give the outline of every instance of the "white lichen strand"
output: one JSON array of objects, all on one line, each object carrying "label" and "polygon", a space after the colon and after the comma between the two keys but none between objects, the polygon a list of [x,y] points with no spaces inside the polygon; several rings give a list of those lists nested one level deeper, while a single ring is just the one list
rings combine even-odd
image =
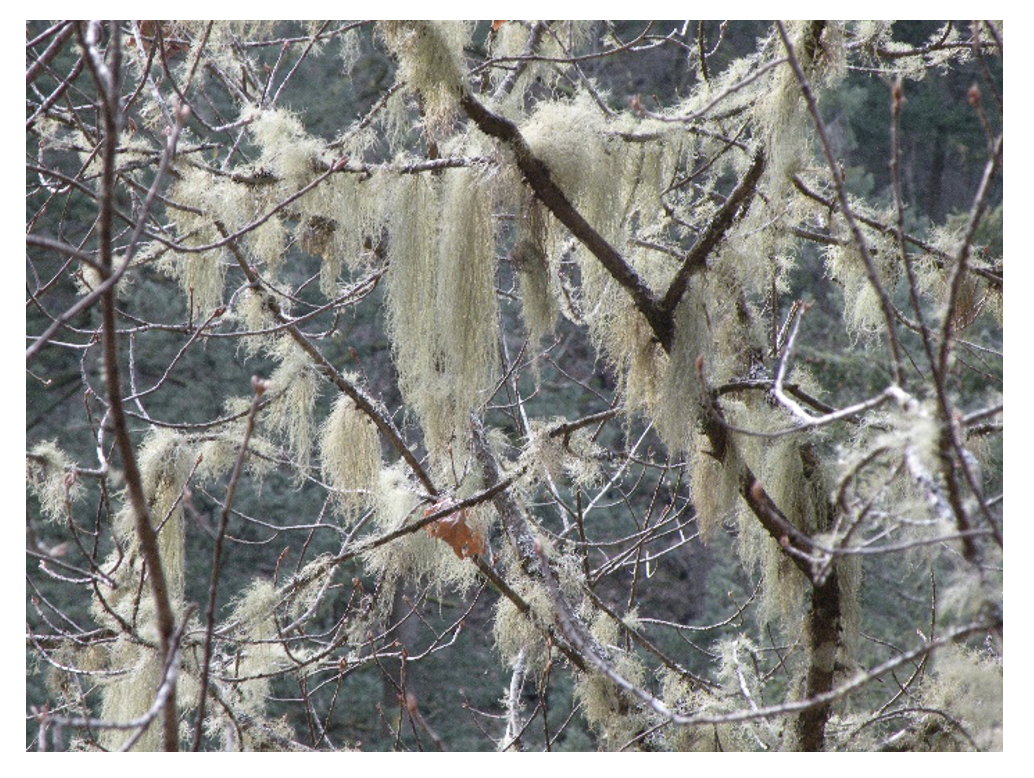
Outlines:
[{"label": "white lichen strand", "polygon": [[287,453],[294,464],[297,478],[304,479],[310,462],[314,432],[314,407],[321,383],[310,357],[288,336],[281,336],[272,354],[280,364],[270,377],[268,391],[272,399],[264,419],[271,429],[285,441]]},{"label": "white lichen strand", "polygon": [[83,486],[77,480],[73,463],[55,441],[47,441],[34,446],[26,460],[26,477],[29,488],[39,501],[42,515],[52,522],[62,522],[67,518],[71,505],[83,496]]},{"label": "white lichen strand", "polygon": [[398,80],[419,96],[425,127],[430,137],[436,141],[446,137],[455,119],[466,70],[463,47],[469,39],[469,27],[466,22],[452,21],[395,21],[380,23],[389,48],[398,59],[399,65]]},{"label": "white lichen strand", "polygon": [[490,190],[477,170],[461,169],[446,171],[441,182],[412,175],[399,182],[393,204],[395,211],[390,223],[393,258],[387,278],[388,326],[403,397],[419,419],[429,451],[437,455],[457,441],[461,444],[469,437],[469,415],[487,400],[497,372],[498,313],[496,307],[494,277],[494,249]]},{"label": "white lichen strand", "polygon": [[336,401],[320,432],[320,457],[322,472],[325,480],[335,491],[346,520],[355,517],[357,512],[373,502],[381,467],[380,444],[376,428],[367,416],[359,410],[351,398],[342,393]]},{"label": "white lichen strand", "polygon": [[[382,577],[390,585],[400,580],[430,584],[437,592],[453,590],[465,592],[478,581],[477,568],[468,560],[460,559],[449,545],[431,536],[422,529],[402,536],[391,543],[370,550],[362,554],[364,564],[370,573]],[[415,488],[408,480],[404,468],[397,464],[381,470],[376,498],[374,522],[380,533],[392,532],[418,519],[429,506],[423,503]],[[468,512],[467,516],[474,529],[487,536],[487,529],[474,513]]]}]

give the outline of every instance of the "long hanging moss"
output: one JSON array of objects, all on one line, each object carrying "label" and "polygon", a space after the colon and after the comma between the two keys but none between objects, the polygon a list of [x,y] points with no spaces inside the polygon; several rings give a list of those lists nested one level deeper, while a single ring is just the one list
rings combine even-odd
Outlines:
[{"label": "long hanging moss", "polygon": [[446,171],[440,180],[410,175],[400,182],[394,193],[391,225],[393,260],[387,279],[389,326],[403,396],[420,421],[429,450],[440,454],[452,443],[466,440],[470,413],[487,400],[497,372],[497,345],[498,327],[494,277],[494,247],[490,192],[477,170],[461,169]]},{"label": "long hanging moss", "polygon": [[380,468],[380,443],[375,426],[356,406],[352,399],[342,393],[336,401],[320,432],[320,458],[323,476],[336,491],[347,516],[372,503]]},{"label": "long hanging moss", "polygon": [[[158,546],[171,601],[175,609],[183,609],[185,567],[182,492],[195,459],[192,448],[183,436],[170,430],[155,428],[148,435],[140,451],[139,464],[152,522],[158,526]],[[100,623],[118,626],[107,610],[112,609],[125,623],[135,623],[147,639],[157,641],[154,623],[154,605],[149,594],[139,590],[140,577],[144,571],[141,558],[136,550],[136,536],[128,503],[116,517],[115,529],[124,551],[112,553],[106,566],[115,571],[117,589],[102,592],[105,602],[95,596],[91,610]],[[102,716],[108,720],[127,721],[143,716],[153,702],[155,691],[162,677],[153,647],[122,638],[109,657],[109,668],[116,673],[105,679],[102,688]],[[153,751],[160,746],[161,727],[151,726],[132,748],[138,751]],[[125,730],[103,730],[100,735],[102,744],[109,748],[119,748],[130,735]],[[177,698],[181,706],[189,705],[191,685],[188,678],[180,684],[184,693]]]}]

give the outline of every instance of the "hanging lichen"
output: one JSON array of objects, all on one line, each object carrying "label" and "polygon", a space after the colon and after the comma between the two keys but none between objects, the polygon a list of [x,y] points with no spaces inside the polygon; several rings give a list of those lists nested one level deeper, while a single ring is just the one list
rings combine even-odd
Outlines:
[{"label": "hanging lichen", "polygon": [[468,25],[464,22],[399,21],[381,23],[388,47],[399,59],[399,81],[418,94],[421,101],[425,127],[432,138],[438,140],[445,138],[455,118],[466,70],[462,48],[469,38]]},{"label": "hanging lichen", "polygon": [[[158,549],[170,601],[177,610],[183,608],[185,555],[182,498],[187,479],[196,460],[193,449],[183,435],[167,429],[153,428],[144,440],[138,456],[142,484],[152,523],[157,531]],[[117,585],[114,589],[98,589],[90,609],[99,622],[117,629],[122,625],[107,611],[111,608],[124,623],[133,624],[147,640],[158,643],[154,602],[148,592],[139,590],[144,568],[137,541],[133,511],[127,500],[115,518],[115,530],[123,549],[110,555],[104,566],[113,572]],[[109,668],[118,672],[102,684],[102,716],[110,720],[127,721],[142,716],[153,702],[155,692],[161,680],[161,669],[155,660],[154,647],[121,638],[109,658]],[[153,724],[133,747],[136,751],[155,750],[159,747],[161,727]],[[107,748],[119,748],[129,735],[126,731],[104,730],[100,740]],[[187,678],[181,684],[186,695],[194,688]],[[190,698],[182,695],[180,705],[190,705]]]},{"label": "hanging lichen", "polygon": [[270,428],[285,439],[288,453],[297,468],[298,477],[303,478],[311,458],[314,429],[314,407],[320,385],[317,374],[309,356],[289,336],[282,336],[273,353],[280,364],[269,380],[269,393],[273,399],[265,416]]},{"label": "hanging lichen", "polygon": [[71,504],[80,499],[83,494],[83,486],[77,480],[73,463],[54,441],[48,441],[35,445],[26,460],[26,476],[30,491],[39,499],[41,512],[49,520],[55,522],[66,520]]},{"label": "hanging lichen", "polygon": [[529,197],[522,206],[515,243],[511,253],[511,261],[518,274],[521,294],[522,311],[531,344],[538,344],[543,336],[552,331],[558,314],[557,297],[560,293],[555,268],[551,267],[546,240],[546,215],[540,202]]},{"label": "hanging lichen", "polygon": [[[574,689],[575,698],[581,703],[583,714],[588,725],[598,736],[600,749],[616,751],[636,741],[647,727],[648,718],[644,709],[612,680],[600,672],[578,673]],[[620,637],[618,626],[609,615],[596,611],[591,614],[589,626],[591,635],[609,654],[608,659],[619,677],[642,689],[646,680],[646,668],[634,652],[624,650],[618,644]]]},{"label": "hanging lichen", "polygon": [[437,455],[452,445],[460,447],[469,435],[469,414],[487,400],[497,372],[497,318],[494,277],[494,247],[491,217],[491,199],[477,170],[461,169],[447,171],[441,183],[413,175],[400,182],[393,205],[396,210],[391,221],[393,258],[387,278],[388,323],[403,397],[419,419],[428,448]]},{"label": "hanging lichen", "polygon": [[227,623],[232,626],[232,635],[238,642],[232,666],[232,677],[240,679],[228,686],[227,691],[233,700],[247,713],[254,716],[262,716],[270,691],[271,681],[270,674],[278,670],[290,660],[277,638],[278,632],[274,613],[281,599],[271,581],[256,579],[251,585],[237,600]]},{"label": "hanging lichen", "polygon": [[361,509],[373,502],[381,467],[380,444],[376,428],[369,418],[358,409],[354,401],[343,393],[336,401],[320,432],[320,457],[323,476],[336,493],[347,517],[354,515],[355,509]]},{"label": "hanging lichen", "polygon": [[[363,554],[364,563],[371,573],[381,576],[392,585],[398,580],[425,581],[440,590],[466,590],[477,581],[477,569],[469,560],[459,557],[448,545],[422,530],[404,535],[391,543],[370,550]],[[384,533],[391,532],[417,520],[423,515],[422,502],[400,465],[381,470],[374,519],[377,529]],[[475,532],[483,538],[488,534],[483,515],[469,510],[466,517]]]}]

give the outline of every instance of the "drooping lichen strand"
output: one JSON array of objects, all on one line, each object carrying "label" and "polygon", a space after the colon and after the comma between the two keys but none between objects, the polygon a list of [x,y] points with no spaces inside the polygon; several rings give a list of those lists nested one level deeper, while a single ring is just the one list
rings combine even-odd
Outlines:
[{"label": "drooping lichen strand", "polygon": [[[184,570],[185,558],[182,494],[195,461],[194,450],[183,435],[167,429],[153,428],[146,436],[138,456],[142,483],[152,522],[158,529],[158,548],[170,599],[176,609],[183,608],[185,588]],[[132,510],[127,502],[115,517],[115,531],[123,547],[111,554],[104,567],[112,571],[118,587],[110,591],[95,595],[90,611],[99,622],[117,629],[124,623],[137,624],[142,637],[156,645],[158,641],[154,603],[149,594],[140,592],[139,585],[145,570],[138,548]],[[110,656],[109,668],[125,672],[107,678],[102,686],[102,716],[110,720],[125,721],[142,716],[152,704],[161,676],[154,647],[120,638]],[[134,747],[136,751],[156,750],[160,747],[161,727],[151,726]],[[104,730],[100,742],[107,748],[118,749],[128,736],[124,730]],[[185,693],[194,687],[189,679],[183,678],[180,685]],[[180,696],[180,706],[190,705],[190,698]],[[122,621],[113,618],[108,609],[112,610]]]},{"label": "drooping lichen strand", "polygon": [[[216,226],[216,221],[228,230],[235,230],[247,223],[251,214],[246,205],[250,202],[242,188],[227,179],[212,176],[204,171],[187,168],[170,191],[170,200],[201,210],[201,213],[177,209],[171,211],[181,244],[188,247],[198,247],[218,242],[222,237]],[[178,281],[186,300],[195,316],[205,316],[222,303],[226,265],[229,258],[223,248],[199,252],[169,252],[158,265]]]},{"label": "drooping lichen strand", "polygon": [[[116,643],[110,654],[110,666],[125,673],[108,680],[102,686],[101,717],[107,721],[124,722],[140,718],[147,712],[153,700],[154,692],[160,682],[160,670],[153,651],[122,637]],[[135,752],[153,752],[161,749],[161,727],[150,725],[132,748]],[[129,734],[125,730],[105,729],[99,731],[99,739],[102,746],[110,750],[118,750],[128,738]]]},{"label": "drooping lichen strand", "polygon": [[42,514],[50,521],[55,522],[64,521],[70,504],[80,499],[83,493],[83,486],[76,480],[73,463],[54,441],[48,441],[35,445],[26,461],[26,473],[29,489],[39,500]]},{"label": "drooping lichen strand", "polygon": [[[540,105],[520,129],[533,154],[547,165],[550,177],[595,231],[619,253],[641,283],[659,298],[668,287],[679,263],[664,251],[644,250],[632,238],[653,239],[659,236],[658,222],[663,212],[658,192],[670,183],[672,166],[679,153],[668,129],[661,122],[640,122],[629,116],[607,117],[588,93],[580,92],[571,100]],[[578,304],[597,351],[617,376],[630,411],[652,405],[658,376],[664,359],[651,323],[647,324],[634,299],[607,268],[583,245],[572,245],[580,276]],[[568,252],[570,234],[549,218],[548,256],[558,257]]]},{"label": "drooping lichen strand", "polygon": [[689,442],[703,408],[702,402],[703,396],[701,380],[697,373],[696,364],[697,357],[704,357],[705,373],[710,376],[710,368],[715,360],[714,343],[709,328],[706,301],[701,289],[704,282],[702,278],[699,283],[691,283],[677,309],[675,317],[675,338],[660,383],[657,402],[652,414],[658,432],[670,450],[676,452],[692,452]]},{"label": "drooping lichen strand", "polygon": [[352,516],[359,510],[372,503],[381,465],[380,444],[376,428],[366,415],[359,411],[352,399],[342,393],[335,403],[332,411],[321,428],[320,441],[320,458],[323,475],[329,485],[336,490],[339,500],[347,518]]},{"label": "drooping lichen strand", "polygon": [[441,182],[413,175],[398,183],[393,204],[395,211],[391,219],[393,259],[387,278],[389,326],[403,396],[421,423],[427,446],[434,453],[440,453],[453,441],[468,438],[469,414],[486,400],[496,374],[498,329],[494,281],[494,251],[490,197],[478,172],[468,169],[446,170]]},{"label": "drooping lichen strand", "polygon": [[421,100],[424,123],[428,133],[434,140],[444,139],[454,120],[466,70],[462,48],[469,38],[468,23],[453,21],[400,21],[382,23],[381,27],[389,48],[399,60],[399,81],[418,94]]},{"label": "drooping lichen strand", "polygon": [[[850,333],[874,339],[886,326],[880,305],[879,294],[870,281],[862,255],[856,244],[851,240],[846,225],[840,217],[835,217],[831,225],[841,240],[838,244],[828,246],[825,252],[825,262],[828,274],[843,287],[844,298],[843,315]],[[874,268],[880,283],[888,293],[894,289],[902,272],[893,238],[878,231],[862,228],[862,233],[867,245],[870,257],[874,257]],[[851,206],[859,214],[867,217],[880,216],[890,219],[889,213],[877,214],[860,204]]]},{"label": "drooping lichen strand", "polygon": [[537,199],[529,198],[522,204],[515,244],[511,252],[511,261],[518,274],[521,296],[522,312],[531,344],[538,344],[542,337],[553,330],[559,311],[557,297],[561,294],[556,270],[548,253],[546,225],[546,214],[542,205]]},{"label": "drooping lichen strand", "polygon": [[[392,542],[363,553],[362,558],[368,571],[384,578],[385,582],[391,585],[400,580],[430,583],[438,590],[453,590],[466,591],[477,581],[477,568],[467,560],[460,559],[447,544],[420,530],[405,535]],[[374,521],[378,530],[384,533],[395,531],[422,516],[422,503],[414,487],[407,479],[403,467],[397,465],[380,470]],[[486,538],[488,529],[484,516],[469,510],[467,519],[473,530]]]},{"label": "drooping lichen strand", "polygon": [[[560,22],[534,22],[540,25],[549,25],[553,33],[538,30],[535,47],[527,49],[531,32],[526,22],[514,21],[503,22],[495,34],[493,53],[500,57],[514,57],[526,54],[535,54],[544,58],[562,57],[576,47],[587,44],[591,39],[595,22],[591,20],[567,20]],[[547,60],[525,60],[522,71],[513,83],[509,93],[502,95],[495,94],[501,83],[510,76],[510,69],[492,69],[493,93],[499,100],[499,106],[505,114],[517,113],[524,104],[527,91],[534,87],[552,89],[566,77],[565,71]]]},{"label": "drooping lichen strand", "polygon": [[475,405],[483,401],[494,383],[497,367],[498,316],[495,301],[493,228],[491,218],[491,191],[475,169],[459,169],[446,172],[439,247],[440,257],[438,272],[437,307],[450,370],[456,370],[452,389],[457,402],[456,414],[464,417],[455,423],[466,427],[466,418]]},{"label": "drooping lichen strand", "polygon": [[309,356],[288,336],[282,336],[273,351],[273,356],[280,364],[270,378],[268,391],[273,399],[266,414],[266,420],[272,430],[283,438],[287,446],[287,452],[295,465],[298,479],[303,479],[310,462],[314,430],[314,407],[320,386],[319,378]]},{"label": "drooping lichen strand", "polygon": [[276,177],[278,187],[285,195],[301,189],[315,177],[316,163],[329,161],[325,144],[322,140],[308,134],[298,117],[286,109],[264,110],[255,109],[248,114],[252,120],[249,125],[249,130],[255,143],[259,146],[261,153],[254,166],[259,170]]},{"label": "drooping lichen strand", "polygon": [[[799,529],[809,534],[825,529],[824,480],[821,473],[806,473],[801,451],[808,444],[797,436],[784,436],[772,439],[738,435],[736,447],[739,455],[763,485],[768,495],[788,519]],[[736,515],[739,531],[738,553],[746,568],[761,574],[762,583],[758,617],[761,624],[775,623],[794,635],[800,624],[806,581],[795,564],[758,520],[745,501],[740,500]],[[728,400],[723,404],[729,421],[739,427],[763,432],[787,428],[789,417],[784,411],[764,404]]]},{"label": "drooping lichen strand", "polygon": [[[170,430],[155,428],[148,433],[139,455],[139,463],[144,491],[147,497],[153,524],[161,526],[158,533],[159,549],[170,596],[174,603],[182,600],[184,588],[184,538],[182,494],[196,457],[193,450],[184,436]],[[125,536],[136,536],[127,521]]]},{"label": "drooping lichen strand", "polygon": [[274,613],[281,599],[271,581],[256,579],[239,597],[224,629],[233,629],[231,634],[243,643],[231,671],[240,681],[230,684],[224,692],[247,713],[254,716],[261,716],[264,712],[272,680],[269,676],[291,660],[285,652],[282,644],[275,639],[278,631]]}]

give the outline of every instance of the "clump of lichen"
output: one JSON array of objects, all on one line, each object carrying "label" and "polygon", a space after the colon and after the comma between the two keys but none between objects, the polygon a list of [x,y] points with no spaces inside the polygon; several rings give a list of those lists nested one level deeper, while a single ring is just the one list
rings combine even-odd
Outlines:
[{"label": "clump of lichen", "polygon": [[82,497],[83,487],[76,479],[74,465],[64,452],[53,440],[35,445],[26,460],[26,477],[29,488],[39,501],[42,515],[51,521],[60,521],[66,518],[70,505]]},{"label": "clump of lichen", "polygon": [[288,452],[297,468],[298,478],[303,478],[310,462],[314,432],[314,408],[319,389],[319,379],[310,357],[289,336],[282,336],[273,351],[273,356],[281,363],[269,379],[269,393],[273,399],[267,411],[266,420],[271,429],[282,436],[286,443]]},{"label": "clump of lichen", "polygon": [[466,70],[462,46],[469,40],[468,26],[465,22],[416,21],[400,21],[381,24],[388,47],[399,60],[399,81],[418,94],[421,104],[425,127],[433,140],[444,139],[453,123],[463,88],[463,80]]},{"label": "clump of lichen", "polygon": [[393,194],[391,225],[394,256],[387,277],[388,326],[403,397],[419,419],[429,450],[438,457],[450,447],[460,448],[469,437],[469,415],[485,402],[494,385],[497,368],[498,317],[495,300],[493,228],[491,218],[491,191],[479,171],[468,169],[447,170],[440,181],[415,176],[404,177]]},{"label": "clump of lichen", "polygon": [[380,446],[376,428],[367,416],[362,413],[351,398],[342,394],[335,403],[320,432],[320,458],[323,475],[329,485],[335,490],[346,515],[352,515],[356,509],[361,509],[373,502],[381,465]]}]

